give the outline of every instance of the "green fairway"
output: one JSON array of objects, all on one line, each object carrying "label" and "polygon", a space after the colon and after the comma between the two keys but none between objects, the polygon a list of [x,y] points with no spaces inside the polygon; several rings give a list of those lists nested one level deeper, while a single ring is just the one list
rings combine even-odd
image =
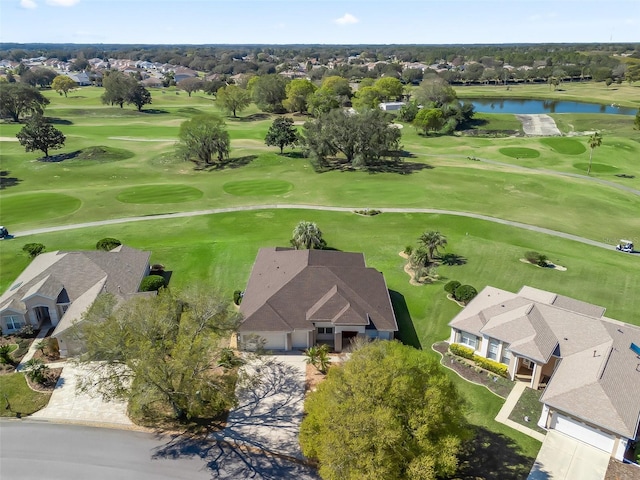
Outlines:
[{"label": "green fairway", "polygon": [[[174,151],[181,122],[198,113],[222,113],[213,97],[196,92],[192,97],[174,90],[152,90],[153,103],[147,111],[101,105],[102,88],[85,87],[62,97],[51,91],[43,92],[51,102],[45,113],[67,137],[65,147],[56,153],[70,156],[59,162],[40,162],[41,152],[26,153],[17,142],[3,140],[0,155],[0,222],[13,233],[35,228],[128,217],[254,205],[321,205],[359,209],[391,207],[402,208],[434,208],[482,214],[577,235],[613,245],[620,237],[640,242],[640,195],[595,180],[605,180],[626,188],[640,190],[640,140],[630,118],[618,115],[552,115],[562,133],[575,136],[543,139],[515,135],[523,129],[513,114],[478,114],[471,134],[422,136],[408,123],[402,128],[403,162],[370,170],[328,170],[318,174],[299,147],[282,155],[263,141],[275,115],[260,113],[253,104],[236,119],[225,117],[231,141],[229,164],[214,169],[195,169],[193,163],[182,161]],[[461,308],[444,296],[443,285],[453,279],[480,289],[488,284],[516,292],[525,284],[607,307],[608,317],[640,325],[640,258],[522,229],[465,217],[411,213],[387,213],[370,217],[351,213],[280,208],[128,223],[28,236],[2,242],[0,253],[0,288],[6,289],[31,260],[20,249],[27,242],[42,242],[48,250],[94,249],[98,239],[111,236],[130,246],[152,251],[152,263],[162,263],[172,273],[170,287],[181,288],[196,285],[222,290],[230,299],[234,290],[243,290],[259,247],[288,246],[293,227],[299,220],[317,221],[331,249],[364,252],[368,265],[384,273],[398,316],[401,340],[424,349],[449,335],[448,323]],[[410,286],[400,253],[426,230],[438,230],[449,238],[446,251],[466,258],[465,265],[438,267],[439,280],[432,285]],[[539,443],[493,421],[502,401],[484,389],[454,379],[470,402],[469,420],[514,439],[526,455],[535,456]],[[511,89],[509,95],[545,95],[598,97],[600,85],[576,85],[556,93],[541,85]],[[553,262],[568,268],[566,272],[534,268],[519,261],[527,250],[543,252]],[[589,160],[588,135],[597,129],[603,136],[602,146],[594,150],[591,178],[585,177]],[[640,105],[636,87],[622,86],[611,95],[627,97],[615,103]],[[14,138],[21,125],[0,122],[0,138]],[[477,98],[480,87],[469,87],[464,93]],[[504,87],[483,89],[504,96]]]},{"label": "green fairway", "polygon": [[186,185],[165,184],[161,185],[145,185],[128,188],[122,191],[116,196],[117,200],[124,203],[145,204],[154,204],[177,203],[187,202],[199,199],[203,196],[203,192],[195,188]]},{"label": "green fairway", "polygon": [[33,221],[45,220],[50,221],[68,215],[79,209],[82,203],[79,199],[69,195],[58,193],[34,193],[32,194],[24,194],[9,196],[3,196],[0,200],[0,209],[2,221],[5,225],[19,224],[27,218]]},{"label": "green fairway", "polygon": [[552,148],[555,151],[561,154],[568,155],[578,155],[583,153],[587,150],[584,144],[572,138],[560,137],[550,137],[541,139],[540,142],[545,145]]},{"label": "green fairway", "polygon": [[504,147],[499,150],[501,154],[514,158],[538,158],[541,154],[536,150],[532,149],[523,147]]},{"label": "green fairway", "polygon": [[242,196],[253,195],[276,195],[286,193],[293,189],[293,185],[289,182],[278,180],[261,179],[263,180],[248,180],[227,182],[223,186],[224,191],[230,194]]}]

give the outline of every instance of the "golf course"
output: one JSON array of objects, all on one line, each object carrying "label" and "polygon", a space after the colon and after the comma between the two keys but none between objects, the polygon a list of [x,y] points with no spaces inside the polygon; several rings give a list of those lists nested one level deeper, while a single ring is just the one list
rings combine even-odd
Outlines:
[{"label": "golf course", "polygon": [[[280,149],[266,146],[263,140],[275,116],[263,113],[253,105],[233,119],[218,108],[214,97],[198,92],[190,96],[173,88],[152,90],[153,102],[140,112],[131,106],[120,108],[101,104],[102,87],[83,87],[61,97],[54,91],[42,92],[51,102],[44,113],[66,137],[65,147],[51,153],[53,161],[43,161],[41,152],[26,153],[15,138],[22,124],[0,122],[0,222],[16,237],[0,243],[0,287],[4,292],[30,261],[22,246],[34,242],[45,244],[47,251],[95,248],[97,240],[111,236],[130,246],[153,252],[150,260],[172,272],[170,288],[186,288],[197,285],[231,296],[234,290],[244,290],[258,248],[289,245],[292,228],[302,219],[318,223],[329,248],[364,253],[368,265],[384,273],[400,325],[399,339],[428,351],[433,343],[449,337],[448,323],[461,308],[447,298],[442,286],[453,279],[479,290],[488,285],[516,292],[525,284],[606,307],[608,317],[640,326],[640,255],[616,252],[618,239],[629,239],[640,247],[640,132],[633,129],[633,116],[598,114],[551,114],[563,137],[527,137],[521,134],[490,135],[482,132],[523,131],[514,114],[476,114],[475,133],[447,136],[423,135],[409,124],[402,125],[403,162],[373,169],[316,169],[299,147]],[[230,160],[222,167],[197,168],[174,153],[180,124],[199,112],[223,115],[231,138]],[[459,97],[580,99],[640,108],[640,83],[606,88],[603,83],[565,84],[561,93],[540,85],[505,87],[486,86],[457,88]],[[428,285],[411,286],[400,253],[427,230],[438,230],[449,240],[444,252],[458,255],[460,264],[438,266],[439,279]],[[504,401],[485,389],[452,376],[469,402],[469,421],[512,440],[524,456],[534,458],[541,443],[492,420]],[[537,267],[520,261],[526,251],[538,251],[567,271]],[[508,221],[579,237],[582,241],[508,224]],[[591,151],[587,140],[593,131],[600,131],[603,144]],[[364,209],[379,209],[383,213],[369,217],[352,212]],[[79,224],[117,219],[117,223],[84,227]],[[78,226],[73,228],[30,234],[35,229]],[[461,213],[418,213],[419,208]],[[470,217],[466,213],[489,217],[502,222]],[[310,117],[293,116],[297,126]],[[591,174],[586,174],[592,154]]]}]

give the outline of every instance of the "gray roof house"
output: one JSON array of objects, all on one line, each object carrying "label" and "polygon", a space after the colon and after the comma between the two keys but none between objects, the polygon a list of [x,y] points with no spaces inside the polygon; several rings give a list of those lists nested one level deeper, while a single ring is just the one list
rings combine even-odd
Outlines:
[{"label": "gray roof house", "polygon": [[66,335],[73,324],[80,320],[82,315],[93,303],[100,293],[111,293],[121,300],[136,294],[143,278],[149,274],[149,263],[150,253],[121,245],[110,251],[77,251],[71,252],[55,251],[38,255],[0,298],[0,324],[3,334],[18,332],[25,325],[29,324],[38,329],[55,327],[53,337],[58,339],[61,355],[65,356],[76,354],[81,345],[75,345],[70,336]]},{"label": "gray roof house", "polygon": [[244,318],[238,330],[240,348],[251,350],[261,346],[268,350],[285,350],[305,349],[319,343],[329,344],[335,351],[340,351],[356,336],[385,339],[392,339],[398,329],[388,290],[382,273],[365,265],[364,254],[322,250],[295,250],[288,248],[264,248],[259,251],[242,300],[240,311]]},{"label": "gray roof house", "polygon": [[605,308],[557,294],[525,286],[516,294],[489,286],[484,289],[449,323],[451,330],[450,343],[464,344],[474,349],[476,354],[508,365],[511,379],[525,381],[534,389],[545,388],[541,398],[543,409],[538,425],[543,428],[557,430],[603,450],[621,461],[640,437],[640,328],[605,317]]}]

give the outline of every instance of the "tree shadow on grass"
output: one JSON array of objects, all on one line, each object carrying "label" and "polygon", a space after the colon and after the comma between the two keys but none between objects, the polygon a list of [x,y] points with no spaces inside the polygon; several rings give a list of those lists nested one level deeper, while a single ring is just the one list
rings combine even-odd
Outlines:
[{"label": "tree shadow on grass", "polygon": [[4,170],[0,172],[0,191],[10,187],[18,185],[22,181],[16,177],[11,177],[9,171]]},{"label": "tree shadow on grass", "polygon": [[464,265],[467,263],[467,259],[460,255],[453,253],[447,253],[439,256],[439,261],[444,265],[451,266],[455,266]]},{"label": "tree shadow on grass", "polygon": [[404,296],[400,293],[394,290],[389,290],[392,306],[395,314],[399,329],[396,336],[403,343],[414,347],[421,350],[421,344],[417,334],[407,305]]},{"label": "tree shadow on grass", "polygon": [[310,162],[316,173],[323,173],[331,171],[364,171],[371,174],[382,173],[394,173],[402,175],[411,174],[423,170],[435,168],[431,165],[426,163],[403,161],[402,159],[381,161],[377,163],[368,165],[361,167],[356,167],[342,158],[328,158],[324,159],[311,159]]},{"label": "tree shadow on grass", "polygon": [[58,125],[71,125],[74,123],[73,122],[67,119],[63,119],[56,117],[45,117],[46,122],[51,124]]},{"label": "tree shadow on grass", "polygon": [[165,114],[169,113],[168,111],[160,109],[144,109],[139,113],[146,114],[153,114],[151,115],[160,114]]},{"label": "tree shadow on grass", "polygon": [[246,156],[231,158],[220,164],[215,164],[207,165],[197,164],[194,168],[195,170],[208,171],[217,171],[227,169],[234,169],[242,167],[248,165],[257,158],[257,155],[246,155]]},{"label": "tree shadow on grass", "polygon": [[270,118],[271,118],[271,114],[265,113],[257,113],[243,117],[229,117],[230,122],[231,121],[238,122],[248,122],[266,120]]},{"label": "tree shadow on grass", "polygon": [[466,445],[466,450],[460,455],[460,465],[456,474],[449,480],[491,480],[495,479],[506,480],[521,480],[527,477],[534,462],[534,459],[521,454],[517,445],[513,440],[504,435],[490,431],[482,427],[475,427],[474,436]]},{"label": "tree shadow on grass", "polygon": [[76,158],[82,153],[82,150],[75,150],[77,151],[70,152],[51,155],[48,157],[42,157],[37,160],[44,162],[51,163],[55,163]]},{"label": "tree shadow on grass", "polygon": [[279,156],[281,156],[294,159],[301,159],[305,158],[304,154],[301,152],[297,151],[293,151],[291,152],[286,152],[281,155]]}]

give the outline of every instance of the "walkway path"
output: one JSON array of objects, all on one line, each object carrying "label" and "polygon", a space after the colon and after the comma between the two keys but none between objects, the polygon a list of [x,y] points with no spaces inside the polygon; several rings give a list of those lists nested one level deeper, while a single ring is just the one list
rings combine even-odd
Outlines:
[{"label": "walkway path", "polygon": [[515,386],[514,386],[502,407],[495,418],[495,420],[534,438],[542,442],[545,440],[545,435],[522,425],[509,419],[509,416],[527,386],[526,382],[516,382]]},{"label": "walkway path", "polygon": [[17,372],[24,370],[26,362],[28,362],[34,355],[38,349],[38,345],[46,336],[48,332],[48,328],[41,329],[36,337],[31,344],[27,352],[23,357],[19,364],[15,367]]},{"label": "walkway path", "polygon": [[[291,209],[348,212],[352,212],[363,207],[342,207],[311,205],[287,204],[272,204],[270,205],[260,205],[242,206],[165,214],[140,216],[80,223],[76,224],[47,227],[17,232],[12,236],[17,237],[85,228],[145,221],[191,217],[233,212],[280,209]],[[536,226],[475,213],[449,210],[425,208],[398,208],[370,207],[388,213],[415,213],[448,215],[478,219],[532,231],[571,240],[609,250],[616,248],[609,244],[570,234]]]}]

